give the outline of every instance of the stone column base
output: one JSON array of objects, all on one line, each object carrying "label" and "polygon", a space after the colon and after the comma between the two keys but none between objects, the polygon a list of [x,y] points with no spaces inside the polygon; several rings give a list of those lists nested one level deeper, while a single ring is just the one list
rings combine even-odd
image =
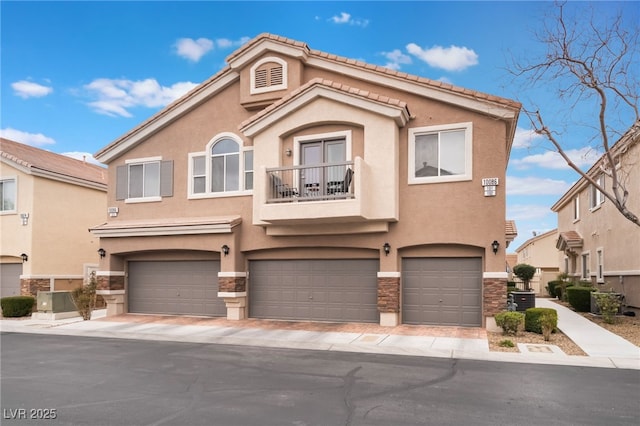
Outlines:
[{"label": "stone column base", "polygon": [[399,319],[399,313],[385,312],[381,312],[380,315],[380,326],[384,326],[393,327],[398,326],[400,322]]},{"label": "stone column base", "polygon": [[107,306],[107,310],[106,315],[111,316],[119,315],[124,313],[124,306],[125,290],[97,290],[96,293],[97,295],[101,295],[106,302]]},{"label": "stone column base", "polygon": [[246,309],[246,292],[219,292],[217,296],[224,299],[227,310],[227,320],[241,320],[246,319],[247,314]]}]

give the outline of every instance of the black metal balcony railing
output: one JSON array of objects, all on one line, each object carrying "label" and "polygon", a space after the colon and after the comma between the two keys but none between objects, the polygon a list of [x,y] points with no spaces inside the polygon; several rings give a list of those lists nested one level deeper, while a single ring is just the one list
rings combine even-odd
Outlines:
[{"label": "black metal balcony railing", "polygon": [[267,182],[268,186],[267,201],[269,203],[342,199],[354,198],[353,187],[354,174],[353,169],[353,161],[336,163],[326,163],[310,166],[302,165],[298,166],[271,168],[267,169]]}]

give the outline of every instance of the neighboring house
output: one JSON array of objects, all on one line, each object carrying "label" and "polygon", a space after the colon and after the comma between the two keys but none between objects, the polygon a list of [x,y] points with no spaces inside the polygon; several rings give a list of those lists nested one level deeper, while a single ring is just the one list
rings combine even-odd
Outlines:
[{"label": "neighboring house", "polygon": [[[612,288],[624,294],[628,305],[636,309],[640,308],[640,228],[624,217],[608,199],[584,178],[580,178],[551,208],[558,214],[558,234],[557,249],[561,251],[560,258],[561,271],[568,273],[573,280],[587,280],[605,290]],[[636,214],[640,213],[640,122],[634,124],[612,148],[613,157],[619,174],[624,181],[630,194],[627,203],[630,210]],[[603,155],[586,173],[610,190],[612,184],[607,158]]]},{"label": "neighboring house", "polygon": [[91,269],[95,270],[99,263],[98,240],[87,229],[106,217],[107,183],[107,169],[88,163],[5,139],[0,139],[0,198],[2,203],[0,213],[0,264],[2,297],[16,295],[37,295],[37,291],[69,290],[83,284]]},{"label": "neighboring house", "polygon": [[517,257],[516,264],[527,264],[536,267],[536,273],[530,283],[530,287],[536,294],[547,294],[545,289],[549,281],[556,280],[559,274],[558,259],[558,254],[556,246],[557,238],[557,229],[552,230],[532,237],[516,249]]},{"label": "neighboring house", "polygon": [[109,165],[109,221],[92,229],[107,253],[98,270],[100,292],[108,301],[108,315],[124,312],[177,314],[304,320],[480,326],[506,304],[505,236],[505,172],[520,108],[517,102],[310,49],[305,43],[263,33],[226,58],[228,65],[204,83],[98,152],[95,158]]}]

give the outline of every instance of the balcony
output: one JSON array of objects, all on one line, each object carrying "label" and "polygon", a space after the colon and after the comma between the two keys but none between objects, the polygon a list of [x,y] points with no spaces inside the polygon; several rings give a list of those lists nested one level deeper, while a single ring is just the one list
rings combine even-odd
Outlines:
[{"label": "balcony", "polygon": [[[397,221],[397,176],[382,169],[377,173],[359,156],[352,161],[307,166],[303,165],[271,168],[262,168],[256,180],[258,184],[254,193],[254,224],[265,226],[268,235],[309,235],[372,232],[385,232],[388,228],[388,223]],[[373,179],[376,174],[384,177],[380,179]]]},{"label": "balcony", "polygon": [[268,187],[266,203],[286,203],[331,200],[342,200],[355,198],[354,189],[354,162],[340,162],[338,163],[327,163],[310,166],[299,166],[272,168],[266,170]]}]

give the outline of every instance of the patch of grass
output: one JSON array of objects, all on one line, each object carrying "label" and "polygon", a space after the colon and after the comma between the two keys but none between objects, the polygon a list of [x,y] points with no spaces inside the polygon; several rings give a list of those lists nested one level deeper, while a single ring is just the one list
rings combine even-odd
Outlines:
[{"label": "patch of grass", "polygon": [[502,347],[506,347],[511,348],[515,347],[515,345],[512,341],[508,339],[504,339],[499,342],[499,346]]}]

